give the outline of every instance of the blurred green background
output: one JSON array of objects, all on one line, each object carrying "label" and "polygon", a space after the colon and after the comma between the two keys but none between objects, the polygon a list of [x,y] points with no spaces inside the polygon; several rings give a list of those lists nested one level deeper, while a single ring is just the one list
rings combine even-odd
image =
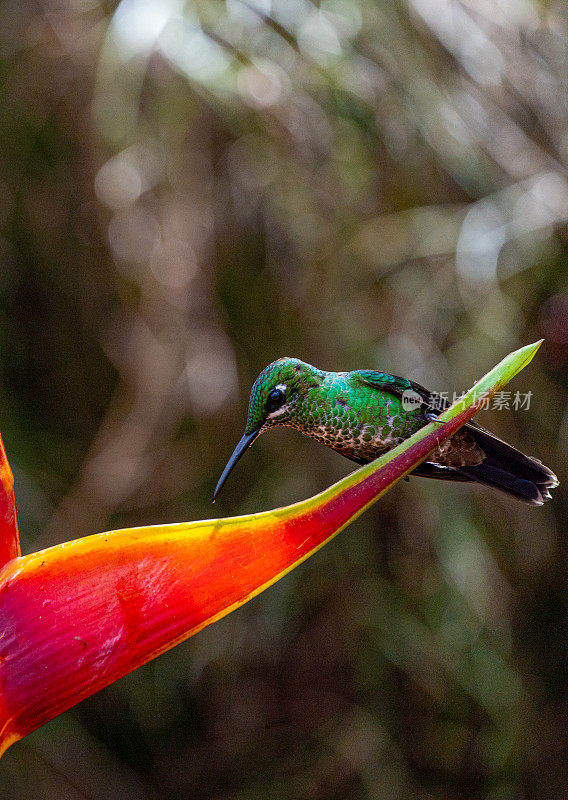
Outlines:
[{"label": "blurred green background", "polygon": [[485,489],[414,479],[397,487],[324,550],[248,605],[49,724],[9,750],[0,763],[0,797],[9,800],[52,798],[264,800],[519,800],[568,798],[568,589],[566,580],[568,301],[568,13],[565,3],[504,0],[247,0],[3,0],[0,17],[0,426],[15,476],[24,553],[108,528],[203,518],[265,509],[307,497],[353,469],[351,463],[291,431],[276,431],[258,441],[237,467],[214,508],[212,490],[243,429],[249,389],[260,368],[281,355],[296,356],[327,369],[377,368],[413,378],[438,391],[462,391],[512,349],[544,336],[546,344],[510,390],[533,393],[529,410],[481,413],[479,421],[554,468],[563,483],[547,506],[537,510]]}]

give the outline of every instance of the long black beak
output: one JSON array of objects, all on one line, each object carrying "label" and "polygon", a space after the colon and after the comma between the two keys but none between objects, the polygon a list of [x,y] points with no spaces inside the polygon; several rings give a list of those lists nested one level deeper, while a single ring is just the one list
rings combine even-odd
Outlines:
[{"label": "long black beak", "polygon": [[213,502],[214,502],[225,482],[228,476],[234,467],[246,450],[252,443],[260,433],[260,429],[259,429],[249,434],[245,434],[240,440],[223,471],[215,489],[213,497]]}]

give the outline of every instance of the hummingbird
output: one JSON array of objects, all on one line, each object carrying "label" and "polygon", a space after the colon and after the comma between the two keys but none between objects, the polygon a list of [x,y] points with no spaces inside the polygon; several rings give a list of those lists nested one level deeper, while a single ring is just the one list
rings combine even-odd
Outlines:
[{"label": "hummingbird", "polygon": [[[395,447],[436,417],[449,403],[414,381],[384,372],[364,369],[347,372],[333,372],[321,370],[296,358],[283,357],[269,364],[256,379],[251,390],[246,427],[217,484],[212,500],[217,497],[229,474],[247,449],[259,435],[276,426],[292,427],[359,464],[366,464]],[[475,423],[469,422],[435,451],[411,474],[430,478],[474,482],[496,488],[509,495],[535,505],[540,505],[551,497],[549,490],[559,485],[557,476],[537,459],[526,455]]]}]

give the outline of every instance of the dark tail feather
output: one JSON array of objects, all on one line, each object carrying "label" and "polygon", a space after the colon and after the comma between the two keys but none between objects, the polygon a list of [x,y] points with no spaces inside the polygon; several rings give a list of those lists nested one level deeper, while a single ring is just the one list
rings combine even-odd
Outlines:
[{"label": "dark tail feather", "polygon": [[540,505],[551,498],[550,491],[558,485],[558,480],[553,472],[536,459],[526,455],[474,423],[470,423],[466,426],[468,431],[487,456],[481,464],[455,469],[438,465],[432,462],[423,462],[412,474],[433,478],[455,481],[474,481],[498,489],[516,498],[536,505]]},{"label": "dark tail feather", "polygon": [[496,488],[519,499],[536,505],[540,505],[551,498],[550,491],[558,485],[558,480],[555,474],[535,458],[529,457],[484,429],[474,424],[468,424],[467,430],[487,456],[480,465],[465,467],[459,470],[461,474],[480,483]]},{"label": "dark tail feather", "polygon": [[511,472],[504,469],[484,463],[476,466],[461,468],[459,472],[479,483],[496,488],[518,499],[537,505],[541,505],[551,497],[547,487],[526,479],[519,478]]},{"label": "dark tail feather", "polygon": [[422,462],[416,469],[412,471],[411,475],[442,480],[448,480],[454,482],[475,482],[475,478],[460,473],[453,469],[431,462]]}]

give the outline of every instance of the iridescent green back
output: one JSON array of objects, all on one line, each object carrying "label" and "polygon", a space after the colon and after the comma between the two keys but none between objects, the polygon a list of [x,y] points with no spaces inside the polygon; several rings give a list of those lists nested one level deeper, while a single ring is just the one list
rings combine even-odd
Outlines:
[{"label": "iridescent green back", "polygon": [[364,460],[377,457],[395,446],[420,428],[425,423],[416,412],[409,413],[404,408],[400,397],[362,384],[357,378],[356,373],[339,373],[329,372],[320,386],[309,391],[301,409],[297,409],[296,418],[290,424],[315,439],[350,457]]}]

